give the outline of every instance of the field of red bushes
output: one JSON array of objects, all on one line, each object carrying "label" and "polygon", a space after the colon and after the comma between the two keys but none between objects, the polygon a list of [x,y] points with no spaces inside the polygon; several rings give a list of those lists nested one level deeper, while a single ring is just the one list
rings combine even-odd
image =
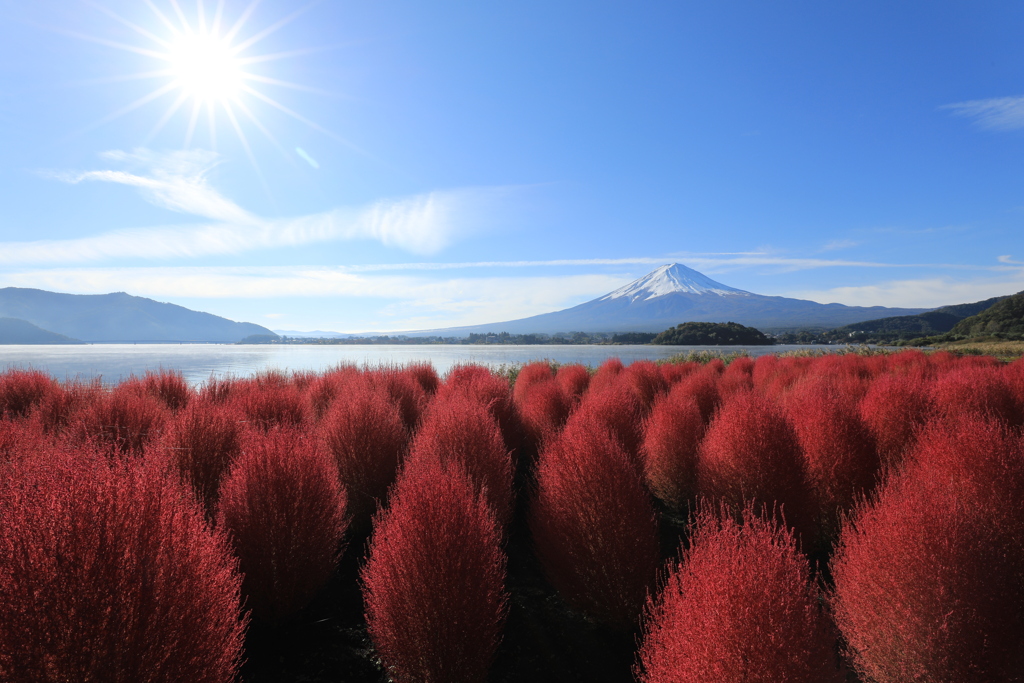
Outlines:
[{"label": "field of red bushes", "polygon": [[640,681],[648,683],[1024,682],[1024,363],[910,351],[895,354],[765,357],[662,364],[607,362],[594,372],[580,366],[527,365],[512,376],[465,364],[441,379],[430,365],[368,369],[344,367],[322,374],[269,373],[190,386],[175,372],[153,373],[116,384],[57,382],[41,372],[11,369],[0,377],[0,681],[379,681],[449,683],[481,681]]}]

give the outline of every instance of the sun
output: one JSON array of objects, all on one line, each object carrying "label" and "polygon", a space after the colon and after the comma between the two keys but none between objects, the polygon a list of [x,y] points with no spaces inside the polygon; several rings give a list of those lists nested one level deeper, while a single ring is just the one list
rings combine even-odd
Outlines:
[{"label": "sun", "polygon": [[195,101],[206,104],[220,100],[235,100],[241,93],[245,75],[241,62],[234,54],[229,43],[222,38],[211,34],[180,34],[171,45],[168,54],[171,73],[185,95]]},{"label": "sun", "polygon": [[186,7],[185,0],[144,0],[151,11],[152,25],[131,21],[101,5],[95,7],[117,22],[131,29],[142,39],[141,44],[124,44],[99,37],[67,32],[76,37],[132,53],[148,60],[144,71],[104,79],[110,81],[157,80],[161,83],[149,92],[90,126],[103,125],[140,108],[162,102],[166,105],[142,145],[146,146],[179,113],[187,118],[184,149],[190,148],[198,129],[205,125],[210,146],[216,151],[218,118],[226,118],[255,168],[259,170],[245,131],[249,127],[257,129],[283,152],[284,148],[257,116],[258,107],[271,107],[345,144],[350,143],[283,104],[265,91],[274,88],[317,91],[302,85],[262,75],[257,71],[260,65],[313,52],[319,48],[306,48],[274,53],[258,53],[259,43],[296,18],[315,3],[303,6],[271,24],[254,32],[247,32],[247,26],[260,0],[252,0],[232,21],[227,21],[226,0],[218,0],[210,13],[203,0],[196,0],[194,5]]}]

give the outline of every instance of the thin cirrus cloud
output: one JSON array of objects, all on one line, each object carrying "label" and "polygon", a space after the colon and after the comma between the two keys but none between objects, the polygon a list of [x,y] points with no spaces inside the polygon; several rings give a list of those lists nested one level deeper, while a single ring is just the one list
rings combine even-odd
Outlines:
[{"label": "thin cirrus cloud", "polygon": [[102,158],[129,166],[130,170],[102,170],[77,173],[49,173],[45,175],[67,183],[104,182],[136,187],[147,201],[162,208],[214,221],[206,224],[124,229],[79,238],[0,243],[0,264],[80,263],[119,258],[169,259],[231,254],[252,250],[296,246],[320,242],[366,239],[419,255],[433,255],[472,230],[489,209],[493,209],[511,189],[499,187],[469,188],[431,192],[395,199],[381,200],[359,207],[342,207],[315,214],[283,219],[267,219],[252,214],[218,192],[208,181],[209,171],[219,162],[216,154],[202,150],[157,154],[144,149],[131,152],[106,152]]},{"label": "thin cirrus cloud", "polygon": [[982,99],[949,104],[940,108],[951,111],[954,115],[972,119],[983,128],[1001,131],[1006,131],[1024,128],[1024,96]]}]

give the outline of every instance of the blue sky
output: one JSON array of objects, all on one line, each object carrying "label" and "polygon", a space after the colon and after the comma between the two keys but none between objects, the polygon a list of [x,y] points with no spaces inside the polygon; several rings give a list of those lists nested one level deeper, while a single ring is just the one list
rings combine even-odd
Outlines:
[{"label": "blue sky", "polygon": [[0,1],[0,284],[78,293],[125,291],[279,329],[356,331],[417,329],[505,320],[563,308],[597,297],[667,262],[679,261],[736,288],[852,305],[930,306],[971,301],[1024,290],[1024,4],[1008,2],[712,3],[539,2],[489,3],[222,1],[219,37],[195,52],[182,19],[195,34],[213,30],[219,0]]}]

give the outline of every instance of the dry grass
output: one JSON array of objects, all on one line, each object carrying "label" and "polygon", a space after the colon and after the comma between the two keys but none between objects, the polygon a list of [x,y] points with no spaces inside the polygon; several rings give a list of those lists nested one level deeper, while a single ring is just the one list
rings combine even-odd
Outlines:
[{"label": "dry grass", "polygon": [[1004,360],[1013,360],[1024,355],[1024,340],[995,340],[979,341],[966,340],[957,342],[943,343],[935,346],[940,349],[966,355],[988,355]]}]

